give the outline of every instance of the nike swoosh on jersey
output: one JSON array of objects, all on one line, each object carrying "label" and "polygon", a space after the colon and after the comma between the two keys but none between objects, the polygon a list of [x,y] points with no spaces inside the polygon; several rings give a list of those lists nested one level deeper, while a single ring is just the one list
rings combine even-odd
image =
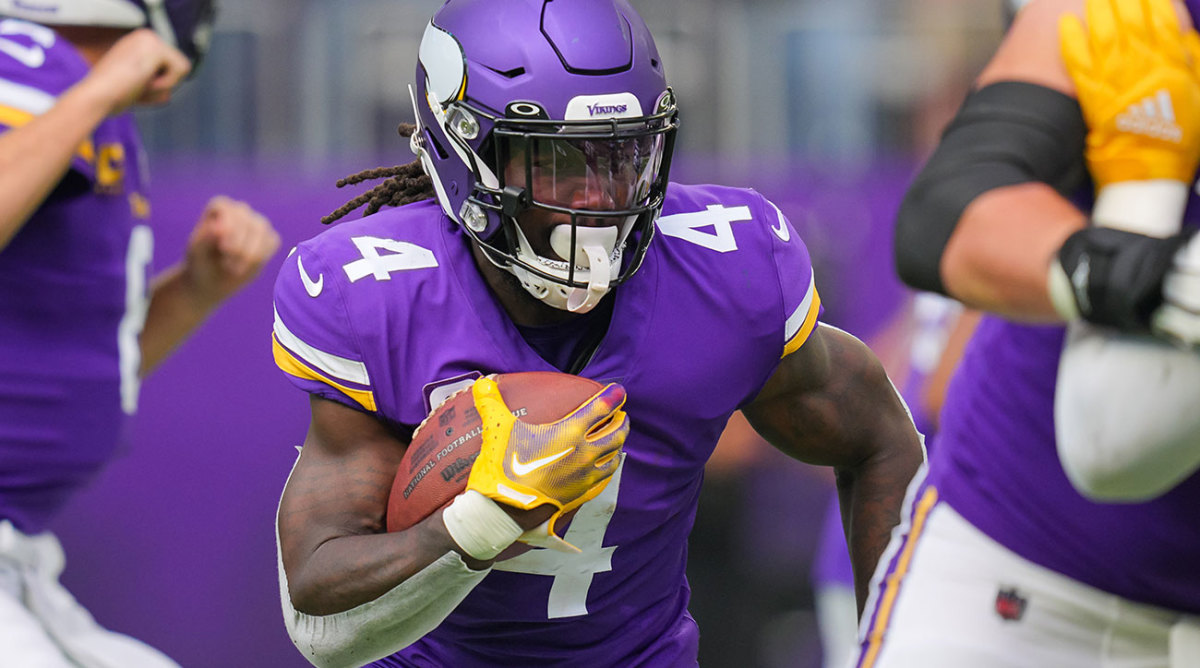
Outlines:
[{"label": "nike swoosh on jersey", "polygon": [[786,223],[785,218],[781,210],[773,203],[770,203],[777,213],[778,225],[776,226],[772,226],[771,229],[780,240],[785,243],[790,242],[790,232]]},{"label": "nike swoosh on jersey", "polygon": [[520,476],[524,476],[559,460],[571,453],[575,448],[572,446],[551,455],[523,463],[518,460],[516,453],[513,454],[511,464],[514,473]]},{"label": "nike swoosh on jersey", "polygon": [[301,278],[307,293],[310,297],[315,298],[319,296],[323,289],[323,274],[319,274],[317,279],[314,281],[308,276],[302,264],[302,259],[297,256],[297,264]]}]

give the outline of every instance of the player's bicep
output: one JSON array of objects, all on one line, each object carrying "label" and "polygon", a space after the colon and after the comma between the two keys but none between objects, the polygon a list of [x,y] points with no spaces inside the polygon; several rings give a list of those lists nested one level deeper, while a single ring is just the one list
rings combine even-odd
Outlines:
[{"label": "player's bicep", "polygon": [[[743,411],[751,424],[768,442],[792,457],[812,464],[842,467],[857,465],[871,454],[867,446],[876,441],[868,435],[884,420],[904,416],[904,410],[877,358],[863,343],[848,333],[826,325],[818,325],[806,343],[783,360],[755,399]],[[881,407],[890,407],[890,412],[881,411]]]},{"label": "player's bicep", "polygon": [[1074,97],[1074,86],[1064,66],[1060,51],[1058,27],[1059,17],[1069,13],[1083,17],[1083,0],[1036,0],[1027,5],[1018,13],[1000,46],[977,79],[976,87],[981,88],[994,83],[1006,81],[1019,81],[1043,86]]},{"label": "player's bicep", "polygon": [[386,508],[394,476],[407,445],[384,424],[368,414],[316,396],[312,396],[310,427],[302,450],[285,488],[280,505],[278,521],[280,544],[285,566],[290,574],[304,563],[321,544],[338,537],[380,533],[385,530]]}]

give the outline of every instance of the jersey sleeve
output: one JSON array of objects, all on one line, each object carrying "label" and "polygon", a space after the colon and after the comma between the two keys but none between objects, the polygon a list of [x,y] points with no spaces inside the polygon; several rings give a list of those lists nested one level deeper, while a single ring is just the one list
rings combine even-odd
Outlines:
[{"label": "jersey sleeve", "polygon": [[[86,75],[88,67],[72,46],[47,27],[14,19],[1,19],[0,24],[0,134],[23,126],[52,108],[60,95]],[[91,181],[96,177],[96,151],[94,142],[90,137],[79,145],[69,167]]]},{"label": "jersey sleeve", "polygon": [[341,292],[321,256],[307,244],[302,244],[285,259],[275,285],[272,343],[274,360],[290,382],[306,392],[361,410],[378,411],[375,393],[365,359],[355,338]]},{"label": "jersey sleeve", "polygon": [[782,212],[775,204],[764,198],[764,213],[771,221],[773,255],[782,296],[784,325],[781,346],[781,359],[799,350],[815,330],[818,319],[823,309],[815,283],[815,277],[809,252],[805,244]]}]

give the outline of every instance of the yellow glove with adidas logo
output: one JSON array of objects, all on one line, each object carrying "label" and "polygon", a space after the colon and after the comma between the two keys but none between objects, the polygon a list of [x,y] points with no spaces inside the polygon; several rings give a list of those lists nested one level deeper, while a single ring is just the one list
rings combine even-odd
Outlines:
[{"label": "yellow glove with adidas logo", "polygon": [[482,440],[480,452],[472,467],[467,487],[499,503],[528,510],[548,503],[558,509],[549,521],[534,531],[545,532],[542,536],[522,535],[522,542],[578,552],[575,548],[557,538],[553,528],[558,519],[600,494],[620,465],[622,448],[630,428],[626,413],[621,410],[627,396],[622,386],[610,383],[568,415],[550,424],[529,424],[517,419],[505,403],[494,380],[485,376],[472,385],[473,398],[482,422]]},{"label": "yellow glove with adidas logo", "polygon": [[1084,153],[1097,190],[1116,182],[1166,179],[1191,183],[1200,157],[1200,38],[1193,28],[1182,29],[1170,0],[1086,0],[1086,26],[1074,15],[1064,15],[1059,22],[1060,45],[1065,67],[1074,82],[1089,132]]}]

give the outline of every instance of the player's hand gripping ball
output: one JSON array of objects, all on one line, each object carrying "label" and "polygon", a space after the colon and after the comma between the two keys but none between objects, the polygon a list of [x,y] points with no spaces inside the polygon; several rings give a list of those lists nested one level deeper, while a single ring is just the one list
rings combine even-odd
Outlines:
[{"label": "player's hand gripping ball", "polygon": [[[469,486],[501,504],[527,509],[547,504],[558,510],[542,528],[542,537],[550,539],[557,520],[600,493],[616,470],[629,425],[623,406],[626,394],[619,384],[602,384],[574,375],[550,372],[523,372],[486,377],[442,402],[418,427],[396,473],[386,515],[388,531],[407,529],[449,503]],[[541,545],[537,536],[526,536],[522,541]]]}]

